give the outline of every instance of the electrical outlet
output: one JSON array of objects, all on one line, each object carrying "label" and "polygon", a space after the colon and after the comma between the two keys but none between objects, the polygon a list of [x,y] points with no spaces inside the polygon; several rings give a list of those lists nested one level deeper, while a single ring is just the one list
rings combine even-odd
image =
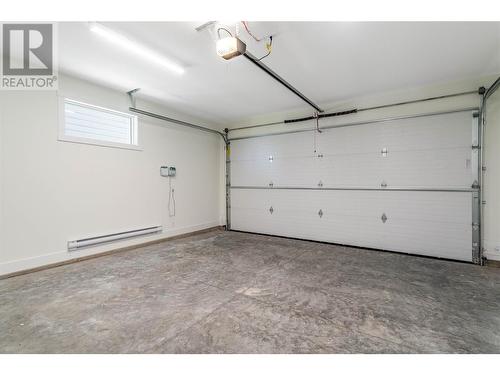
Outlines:
[{"label": "electrical outlet", "polygon": [[176,169],[175,167],[161,166],[160,169],[160,175],[164,177],[175,177],[176,175]]}]

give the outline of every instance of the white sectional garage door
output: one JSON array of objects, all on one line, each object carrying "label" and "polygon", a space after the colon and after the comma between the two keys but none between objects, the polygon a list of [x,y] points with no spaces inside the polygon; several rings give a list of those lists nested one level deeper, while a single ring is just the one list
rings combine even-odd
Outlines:
[{"label": "white sectional garage door", "polygon": [[259,233],[284,236],[454,259],[471,261],[474,234],[473,219],[477,191],[471,187],[477,178],[477,149],[471,146],[477,144],[477,121],[471,111],[458,112],[401,119],[361,125],[325,129],[321,132],[305,132],[231,140],[231,229]]}]

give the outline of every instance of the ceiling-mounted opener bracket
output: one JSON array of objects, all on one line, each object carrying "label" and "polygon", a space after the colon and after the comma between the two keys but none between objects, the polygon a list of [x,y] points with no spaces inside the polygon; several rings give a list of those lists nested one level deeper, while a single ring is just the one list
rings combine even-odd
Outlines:
[{"label": "ceiling-mounted opener bracket", "polygon": [[317,111],[316,110],[313,114],[313,116],[316,120],[316,130],[318,133],[322,133],[322,132],[319,127],[319,112]]},{"label": "ceiling-mounted opener bracket", "polygon": [[127,94],[129,97],[132,109],[136,107],[136,99],[134,95],[134,94],[140,90],[140,88],[135,88],[135,89],[128,91]]}]

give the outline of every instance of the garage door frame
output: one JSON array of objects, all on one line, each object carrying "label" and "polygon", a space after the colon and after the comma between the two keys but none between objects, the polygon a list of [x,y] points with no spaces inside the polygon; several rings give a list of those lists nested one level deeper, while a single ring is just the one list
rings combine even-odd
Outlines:
[{"label": "garage door frame", "polygon": [[[478,107],[468,107],[459,109],[402,116],[390,117],[366,121],[346,123],[344,124],[323,126],[321,129],[327,129],[372,124],[415,118],[448,114],[460,112],[469,112],[473,113],[472,120],[471,163],[472,179],[474,182],[470,188],[451,189],[447,188],[403,188],[393,187],[375,188],[341,187],[337,188],[309,187],[287,187],[261,186],[257,187],[241,186],[231,186],[231,157],[230,144],[227,145],[226,152],[226,199],[227,229],[231,230],[231,189],[263,189],[276,190],[280,189],[309,190],[353,190],[396,191],[416,191],[439,192],[471,192],[472,202],[472,215],[471,219],[472,231],[472,241],[471,246],[472,258],[472,262],[478,264],[482,264],[481,243],[481,181],[482,169],[481,165],[482,141],[482,130],[480,124],[481,114]],[[287,134],[307,132],[315,132],[315,129],[299,129],[281,132],[262,134],[231,138],[228,142],[232,141],[263,137],[275,136]]]}]

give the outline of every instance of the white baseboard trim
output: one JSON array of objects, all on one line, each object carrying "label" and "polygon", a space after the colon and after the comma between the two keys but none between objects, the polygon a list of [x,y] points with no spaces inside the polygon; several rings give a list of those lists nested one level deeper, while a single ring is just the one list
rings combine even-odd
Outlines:
[{"label": "white baseboard trim", "polygon": [[168,229],[164,230],[161,234],[157,234],[139,237],[88,248],[70,252],[66,250],[58,252],[49,253],[34,257],[25,258],[17,260],[0,263],[0,276],[28,270],[63,262],[120,249],[132,246],[138,246],[150,242],[199,231],[220,226],[220,221],[214,221],[212,222],[177,228]]}]

